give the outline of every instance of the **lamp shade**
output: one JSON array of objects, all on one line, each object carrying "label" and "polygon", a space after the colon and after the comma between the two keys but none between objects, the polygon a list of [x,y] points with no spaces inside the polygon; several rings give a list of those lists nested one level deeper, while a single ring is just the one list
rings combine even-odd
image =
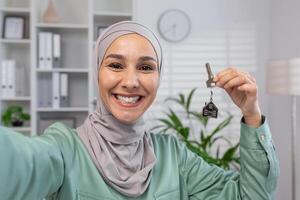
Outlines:
[{"label": "lamp shade", "polygon": [[278,95],[300,95],[300,57],[298,58],[287,59],[279,60],[271,60],[268,65],[267,70],[267,80],[266,78],[267,84],[267,89],[268,93]]}]

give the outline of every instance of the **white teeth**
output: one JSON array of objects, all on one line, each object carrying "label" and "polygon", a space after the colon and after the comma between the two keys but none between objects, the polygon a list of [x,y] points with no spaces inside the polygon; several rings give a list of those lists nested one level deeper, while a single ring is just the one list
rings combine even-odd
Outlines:
[{"label": "white teeth", "polygon": [[140,98],[140,96],[136,96],[128,97],[124,96],[116,95],[117,99],[121,101],[122,103],[131,104],[136,103]]}]

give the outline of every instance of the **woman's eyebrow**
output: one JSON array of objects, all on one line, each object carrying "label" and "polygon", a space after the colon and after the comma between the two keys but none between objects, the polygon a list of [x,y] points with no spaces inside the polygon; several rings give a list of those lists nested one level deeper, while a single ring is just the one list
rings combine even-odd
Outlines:
[{"label": "woman's eyebrow", "polygon": [[154,58],[150,56],[143,56],[139,58],[139,61],[148,61],[150,60],[156,62],[158,61]]},{"label": "woman's eyebrow", "polygon": [[120,54],[110,54],[106,56],[105,59],[110,58],[120,59],[121,60],[126,58],[122,55]]}]

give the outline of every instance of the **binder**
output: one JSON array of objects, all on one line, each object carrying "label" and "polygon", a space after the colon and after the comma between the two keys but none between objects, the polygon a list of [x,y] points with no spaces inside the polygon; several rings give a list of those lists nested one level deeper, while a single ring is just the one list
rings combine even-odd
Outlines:
[{"label": "binder", "polygon": [[62,67],[60,65],[61,58],[60,60],[61,56],[61,36],[58,34],[53,34],[53,66],[54,68],[58,68]]},{"label": "binder", "polygon": [[53,95],[53,81],[51,76],[48,75],[50,74],[45,74],[45,80],[44,89],[45,87],[44,91],[45,95],[44,101],[46,105],[46,107],[52,107],[53,103],[52,101]]},{"label": "binder", "polygon": [[16,79],[16,65],[14,60],[7,60],[7,86],[8,84],[7,95],[9,97],[15,97],[16,93],[16,83],[15,85]]},{"label": "binder", "polygon": [[38,43],[39,48],[38,51],[39,53],[38,68],[42,69],[46,69],[46,33],[44,32],[39,32],[39,45]]},{"label": "binder", "polygon": [[61,73],[60,76],[60,106],[63,107],[68,107],[69,105],[68,88],[68,74],[66,73]]},{"label": "binder", "polygon": [[45,48],[46,61],[45,65],[45,69],[49,70],[53,68],[53,37],[52,39],[53,35],[51,32],[46,32],[45,35],[45,39],[46,43]]},{"label": "binder", "polygon": [[39,80],[38,81],[39,83],[37,87],[38,87],[38,99],[37,97],[38,103],[38,107],[41,108],[46,107],[45,97],[46,93],[45,95],[46,90],[45,89],[45,85],[46,81],[45,78],[42,77],[42,73],[41,76]]},{"label": "binder", "polygon": [[60,87],[59,89],[60,82],[59,84],[60,80],[60,76],[59,72],[53,72],[52,83],[52,97],[53,95],[52,102],[53,107],[52,105],[52,107],[56,109],[60,107]]},{"label": "binder", "polygon": [[1,63],[1,72],[0,70],[1,74],[1,94],[2,98],[6,98],[8,95],[7,93],[8,91],[7,87],[8,89],[7,74],[7,61],[5,60],[4,59]]}]

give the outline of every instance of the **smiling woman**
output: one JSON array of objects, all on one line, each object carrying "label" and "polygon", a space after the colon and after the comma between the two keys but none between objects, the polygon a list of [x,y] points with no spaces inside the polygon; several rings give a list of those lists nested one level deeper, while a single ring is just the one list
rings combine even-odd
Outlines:
[{"label": "smiling woman", "polygon": [[96,63],[94,67],[95,83],[99,92],[96,110],[88,116],[83,124],[75,130],[60,123],[56,123],[50,126],[41,137],[29,138],[0,126],[0,195],[2,200],[38,200],[43,198],[65,200],[77,200],[88,199],[92,200],[111,199],[159,200],[214,199],[258,199],[273,199],[278,176],[278,163],[267,122],[261,114],[257,98],[258,94],[257,86],[254,78],[247,73],[239,71],[234,68],[228,68],[218,73],[214,79],[216,86],[224,89],[230,96],[232,100],[240,109],[243,115],[241,122],[240,155],[241,168],[240,172],[226,171],[216,166],[209,165],[200,157],[188,150],[177,138],[167,135],[159,135],[150,133],[146,128],[143,115],[155,99],[160,80],[162,63],[162,50],[158,39],[150,29],[139,23],[130,21],[125,21],[114,24],[106,29],[98,38],[95,51]]},{"label": "smiling woman", "polygon": [[107,50],[99,70],[99,91],[101,98],[109,111],[120,121],[126,123],[130,123],[134,122],[145,112],[155,99],[159,83],[158,61],[157,60],[155,51],[149,41],[145,38],[137,34],[127,34],[116,39]]}]

